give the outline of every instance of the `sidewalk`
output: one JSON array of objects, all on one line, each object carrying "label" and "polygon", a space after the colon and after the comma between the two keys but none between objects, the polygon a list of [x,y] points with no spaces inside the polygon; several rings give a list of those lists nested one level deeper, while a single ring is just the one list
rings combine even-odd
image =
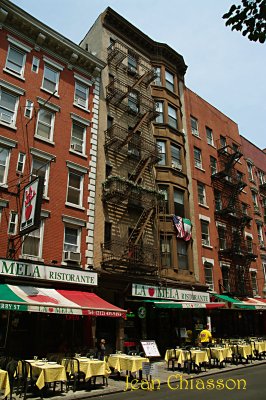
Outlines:
[{"label": "sidewalk", "polygon": [[[116,374],[111,374],[108,379],[108,386],[106,387],[102,386],[102,377],[97,377],[96,383],[96,387],[89,390],[77,390],[75,393],[71,390],[67,393],[49,392],[49,395],[43,397],[45,398],[51,398],[54,400],[64,399],[69,400],[79,399],[78,400],[122,392],[126,390],[126,378],[124,374],[118,379]],[[152,378],[159,380],[161,385],[166,384],[169,377],[171,374],[171,382],[175,381],[173,375],[178,375],[179,378],[182,374],[182,379],[201,378],[211,375],[222,373],[229,371],[233,371],[237,369],[249,368],[263,364],[266,364],[266,360],[254,360],[246,364],[235,365],[229,364],[222,368],[213,368],[209,369],[205,372],[203,369],[199,374],[191,373],[190,375],[176,369],[175,371],[167,370],[167,363],[164,361],[159,361],[154,363],[156,372]]]}]

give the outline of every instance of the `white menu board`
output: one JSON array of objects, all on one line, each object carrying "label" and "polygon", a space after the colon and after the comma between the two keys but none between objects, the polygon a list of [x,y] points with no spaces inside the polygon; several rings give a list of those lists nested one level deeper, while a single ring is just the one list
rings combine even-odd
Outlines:
[{"label": "white menu board", "polygon": [[155,340],[148,340],[144,341],[140,341],[144,351],[146,357],[161,357],[161,356],[156,343]]}]

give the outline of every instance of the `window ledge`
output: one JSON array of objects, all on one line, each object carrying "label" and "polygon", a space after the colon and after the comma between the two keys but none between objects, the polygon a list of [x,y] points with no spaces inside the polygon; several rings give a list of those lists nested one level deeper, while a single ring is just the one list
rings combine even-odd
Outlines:
[{"label": "window ledge", "polygon": [[53,97],[60,98],[60,97],[57,93],[56,91],[56,93],[52,92],[45,88],[41,86],[40,89],[45,92],[51,94],[49,95],[53,95]]},{"label": "window ledge", "polygon": [[201,167],[195,166],[195,168],[202,171],[202,172],[206,172],[205,169],[204,169]]},{"label": "window ledge", "polygon": [[74,204],[73,203],[65,202],[65,205],[71,207],[84,211],[85,209],[85,207]]},{"label": "window ledge", "polygon": [[17,78],[22,81],[25,81],[25,78],[22,76],[17,74],[11,70],[4,68],[3,67],[3,71]]},{"label": "window ledge", "polygon": [[213,144],[207,143],[208,145],[215,149],[217,149],[217,147]]},{"label": "window ledge", "polygon": [[192,132],[192,136],[193,136],[201,140],[202,140],[200,136],[201,135],[198,135]]},{"label": "window ledge", "polygon": [[206,204],[198,203],[198,205],[204,208],[209,209],[209,206]]},{"label": "window ledge", "polygon": [[87,113],[90,113],[90,110],[87,108],[85,108],[81,106],[74,102],[73,101],[73,106],[78,108],[82,110]]},{"label": "window ledge", "polygon": [[43,137],[36,134],[35,133],[34,138],[45,142],[51,145],[55,146],[55,142]]},{"label": "window ledge", "polygon": [[0,190],[3,189],[7,189],[8,188],[8,184],[0,184]]},{"label": "window ledge", "polygon": [[0,125],[2,125],[6,127],[16,131],[17,129],[18,128],[14,125],[10,124],[8,124],[0,120]]},{"label": "window ledge", "polygon": [[210,249],[213,249],[213,246],[204,244],[202,244],[202,247]]},{"label": "window ledge", "polygon": [[81,157],[87,159],[88,157],[86,154],[82,153],[81,153],[70,148],[69,151],[69,152]]},{"label": "window ledge", "polygon": [[37,262],[44,262],[44,259],[40,257],[27,255],[21,254],[23,255],[19,255],[19,259],[31,260]]}]

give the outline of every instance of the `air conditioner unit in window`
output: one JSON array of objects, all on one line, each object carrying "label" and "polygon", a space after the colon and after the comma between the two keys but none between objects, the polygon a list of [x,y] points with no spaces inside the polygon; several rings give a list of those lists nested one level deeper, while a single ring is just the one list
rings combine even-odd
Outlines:
[{"label": "air conditioner unit in window", "polygon": [[75,144],[71,144],[71,149],[75,150],[76,151],[82,153],[83,151],[82,146],[81,144],[73,143]]},{"label": "air conditioner unit in window", "polygon": [[12,116],[8,114],[2,113],[0,113],[0,120],[8,124],[11,124],[12,122]]},{"label": "air conditioner unit in window", "polygon": [[80,263],[81,259],[81,254],[78,252],[67,251],[65,252],[64,253],[64,261],[65,261],[69,262],[67,261],[73,262]]},{"label": "air conditioner unit in window", "polygon": [[182,165],[176,162],[172,162],[172,168],[176,169],[180,171],[182,171]]}]

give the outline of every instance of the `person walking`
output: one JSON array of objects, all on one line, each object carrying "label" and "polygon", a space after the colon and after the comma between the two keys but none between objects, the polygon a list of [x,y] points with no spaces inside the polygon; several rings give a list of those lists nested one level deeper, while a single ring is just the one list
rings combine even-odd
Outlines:
[{"label": "person walking", "polygon": [[103,361],[105,356],[106,347],[105,343],[106,345],[105,339],[101,339],[100,342],[97,342],[97,357],[98,359]]},{"label": "person walking", "polygon": [[208,344],[212,342],[212,335],[210,331],[208,325],[206,325],[202,331],[201,331],[199,335],[199,339],[201,346],[206,347],[207,347]]}]

